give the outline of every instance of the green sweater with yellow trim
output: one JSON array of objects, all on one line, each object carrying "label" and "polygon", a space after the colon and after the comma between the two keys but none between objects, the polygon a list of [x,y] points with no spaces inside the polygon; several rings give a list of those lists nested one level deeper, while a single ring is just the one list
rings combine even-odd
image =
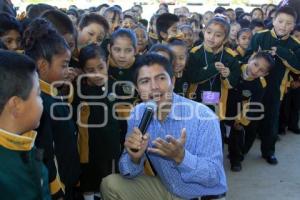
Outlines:
[{"label": "green sweater with yellow trim", "polygon": [[135,89],[135,86],[133,80],[133,76],[136,68],[136,64],[134,60],[131,66],[123,67],[116,66],[110,62],[109,67],[108,73],[110,77],[113,81],[114,82],[113,87],[113,91],[116,95],[118,97],[116,97],[119,102],[125,102],[132,103],[136,101],[138,95]]},{"label": "green sweater with yellow trim", "polygon": [[0,129],[0,176],[0,192],[2,200],[50,200],[51,198],[48,185],[48,175],[47,170],[42,161],[42,156],[33,145],[35,138],[36,133],[26,135],[26,133],[22,135],[16,135],[5,131]]},{"label": "green sweater with yellow trim", "polygon": [[39,134],[38,135],[35,143],[38,148],[44,150],[44,158],[43,160],[49,172],[49,178],[50,190],[53,200],[64,196],[65,191],[73,187],[78,183],[80,172],[80,167],[79,156],[77,146],[77,128],[70,114],[73,109],[66,105],[67,103],[62,101],[59,96],[56,96],[55,92],[51,91],[49,84],[40,80],[41,94],[43,101],[44,110],[40,121],[40,125],[37,130]]},{"label": "green sweater with yellow trim", "polygon": [[[80,159],[81,163],[87,163],[91,162],[94,163],[101,162],[104,160],[118,159],[120,155],[120,130],[119,123],[114,112],[116,108],[114,106],[116,100],[112,92],[113,79],[109,79],[104,86],[89,86],[84,78],[81,82],[81,91],[82,95],[78,95],[75,89],[75,96],[72,104],[74,111],[74,118],[78,123],[77,123],[79,131],[79,140],[78,140]],[[78,120],[78,115],[81,118]]]},{"label": "green sweater with yellow trim", "polygon": [[[189,61],[187,67],[187,77],[191,84],[197,84],[196,95],[196,101],[201,102],[201,93],[204,91],[212,91],[221,92],[221,81],[227,81],[229,87],[226,89],[229,89],[237,84],[239,78],[240,72],[240,66],[238,62],[235,58],[236,54],[232,50],[228,48],[224,48],[224,50],[220,50],[219,52],[215,54],[209,50],[205,49],[203,45],[193,48],[190,53]],[[226,79],[221,78],[220,74],[217,70],[215,66],[215,62],[221,62],[230,69],[230,76]]]},{"label": "green sweater with yellow trim", "polygon": [[268,85],[267,90],[270,97],[278,99],[282,99],[285,91],[289,72],[290,71],[296,74],[300,74],[300,43],[295,38],[291,36],[287,36],[282,38],[277,37],[274,30],[265,30],[254,35],[252,39],[249,47],[246,54],[245,59],[247,59],[255,52],[260,51],[258,50],[270,51],[272,47],[277,47],[276,56],[274,56],[275,62],[275,66],[270,72],[270,74],[266,78]]},{"label": "green sweater with yellow trim", "polygon": [[258,112],[261,108],[261,104],[264,94],[266,86],[267,86],[265,78],[261,77],[255,79],[247,78],[245,74],[246,73],[247,65],[241,66],[242,72],[239,80],[237,85],[232,89],[228,92],[227,106],[227,110],[226,117],[230,118],[230,120],[236,121],[241,123],[242,125],[247,126],[251,123],[251,121],[259,118],[263,112]]}]

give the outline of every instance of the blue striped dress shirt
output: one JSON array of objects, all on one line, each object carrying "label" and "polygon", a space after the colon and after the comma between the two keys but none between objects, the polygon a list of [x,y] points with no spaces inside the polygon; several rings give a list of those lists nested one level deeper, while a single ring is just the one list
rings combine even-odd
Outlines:
[{"label": "blue striped dress shirt", "polygon": [[[178,166],[174,161],[155,154],[148,153],[151,162],[156,171],[158,176],[169,192],[183,199],[189,199],[202,196],[222,194],[227,190],[225,173],[223,166],[223,158],[221,137],[219,121],[217,117],[209,108],[202,104],[190,100],[173,93],[172,98],[172,105],[171,110],[166,119],[162,122],[155,118],[151,122],[148,128],[150,138],[148,146],[152,148],[152,141],[159,137],[165,139],[165,135],[171,135],[176,138],[180,138],[182,128],[186,128],[186,134],[185,153],[183,161]],[[125,177],[129,178],[133,178],[143,173],[143,164],[145,160],[145,155],[139,165],[132,162],[127,152],[125,150],[120,159],[119,166],[121,174]],[[128,121],[128,129],[127,134],[131,133],[134,127],[138,127],[145,108],[145,103],[141,103],[135,107],[131,114],[131,118]]]}]

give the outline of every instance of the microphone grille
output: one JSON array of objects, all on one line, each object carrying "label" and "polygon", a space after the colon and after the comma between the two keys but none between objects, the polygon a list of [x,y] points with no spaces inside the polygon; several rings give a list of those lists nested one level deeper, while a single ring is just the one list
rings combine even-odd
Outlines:
[{"label": "microphone grille", "polygon": [[150,108],[154,110],[156,110],[157,106],[156,102],[154,101],[147,101],[145,105],[146,105],[146,108]]}]

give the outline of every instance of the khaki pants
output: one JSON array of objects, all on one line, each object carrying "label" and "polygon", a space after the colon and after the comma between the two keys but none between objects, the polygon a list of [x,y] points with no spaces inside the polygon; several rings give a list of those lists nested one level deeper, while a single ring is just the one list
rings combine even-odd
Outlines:
[{"label": "khaki pants", "polygon": [[160,180],[156,177],[144,175],[141,175],[133,179],[127,179],[123,177],[119,174],[112,174],[103,179],[100,190],[104,200],[181,200],[181,198],[176,197],[166,190],[166,189],[162,184]]},{"label": "khaki pants", "polygon": [[[103,179],[100,189],[102,196],[103,200],[182,200],[181,198],[177,197],[169,192],[167,190],[163,185],[160,180],[156,177],[144,175],[141,175],[133,179],[127,179],[123,177],[119,174],[111,174]],[[224,198],[217,200],[226,200]]]}]

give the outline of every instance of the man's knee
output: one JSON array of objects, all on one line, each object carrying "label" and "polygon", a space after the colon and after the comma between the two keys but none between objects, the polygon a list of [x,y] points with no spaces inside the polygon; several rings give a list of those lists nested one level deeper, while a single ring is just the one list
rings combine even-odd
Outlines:
[{"label": "man's knee", "polygon": [[107,191],[111,191],[116,187],[118,186],[116,185],[119,185],[121,179],[122,179],[121,175],[117,174],[113,174],[106,176],[102,181],[100,188],[101,193],[105,193]]}]

